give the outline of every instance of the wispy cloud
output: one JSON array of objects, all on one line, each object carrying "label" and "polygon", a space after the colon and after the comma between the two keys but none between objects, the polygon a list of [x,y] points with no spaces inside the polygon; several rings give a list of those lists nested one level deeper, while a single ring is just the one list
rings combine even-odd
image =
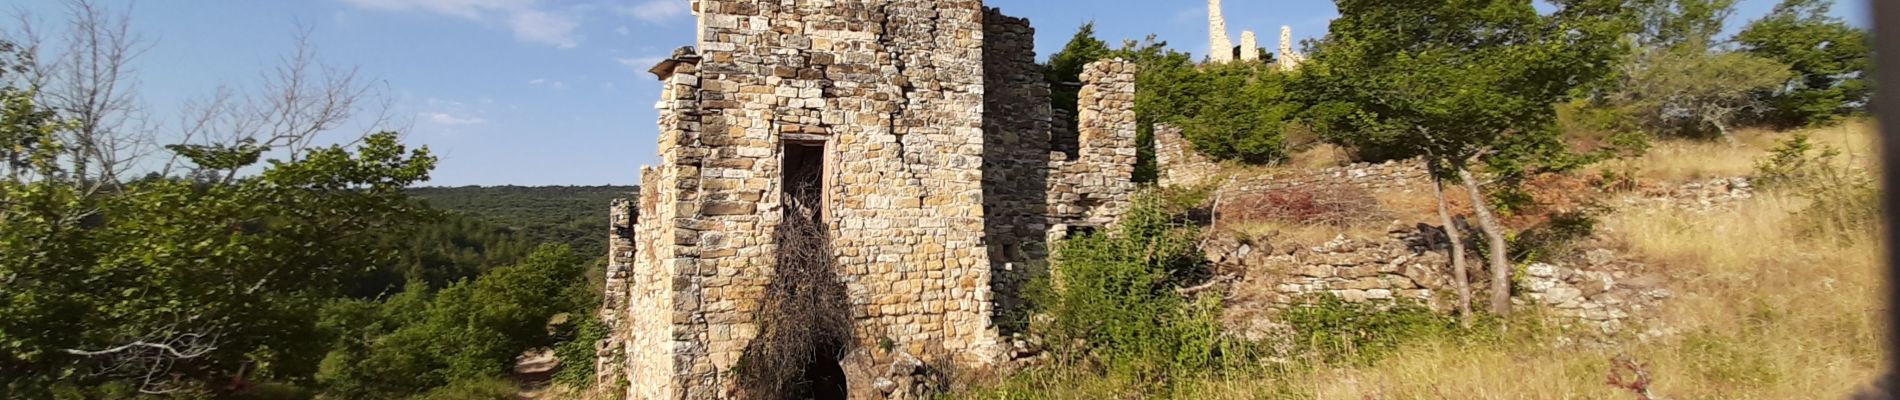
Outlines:
[{"label": "wispy cloud", "polygon": [[517,39],[522,41],[552,45],[561,48],[572,48],[578,45],[574,32],[579,25],[577,20],[563,16],[535,10],[529,10],[514,14],[511,18],[510,24]]},{"label": "wispy cloud", "polygon": [[623,9],[623,13],[641,20],[651,22],[665,22],[689,14],[690,10],[688,0],[647,0],[639,4]]},{"label": "wispy cloud", "polygon": [[487,124],[487,120],[479,117],[471,116],[463,117],[441,112],[426,112],[419,115],[422,119],[437,125],[448,126],[463,126]]},{"label": "wispy cloud", "polygon": [[620,26],[615,29],[616,33],[621,36],[627,36],[631,34],[631,30],[626,26]]},{"label": "wispy cloud", "polygon": [[418,114],[418,119],[440,127],[460,127],[487,124],[488,120],[479,116],[480,112],[471,112],[469,105],[459,101],[441,99],[429,96],[424,102],[424,109],[432,111],[423,112]]},{"label": "wispy cloud", "polygon": [[390,12],[423,12],[488,23],[502,24],[512,31],[517,40],[565,48],[577,47],[578,42],[575,32],[579,27],[579,19],[567,14],[544,9],[537,0],[339,0],[360,9]]},{"label": "wispy cloud", "polygon": [[653,67],[666,59],[666,56],[642,56],[638,57],[615,58],[616,62],[624,66],[636,69],[642,71]]},{"label": "wispy cloud", "polygon": [[561,89],[565,87],[565,82],[543,78],[538,78],[527,81],[530,85],[550,87],[556,89]]}]

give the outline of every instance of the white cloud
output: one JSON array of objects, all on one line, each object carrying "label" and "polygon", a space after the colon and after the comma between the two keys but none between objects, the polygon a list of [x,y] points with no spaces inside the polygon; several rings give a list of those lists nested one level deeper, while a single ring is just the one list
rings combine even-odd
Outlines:
[{"label": "white cloud", "polygon": [[561,89],[565,87],[565,82],[543,78],[538,78],[528,81],[529,85],[542,86],[547,86],[556,89]]},{"label": "white cloud", "polygon": [[644,21],[653,22],[665,22],[671,19],[689,14],[690,10],[688,0],[649,0],[623,10],[625,14]]},{"label": "white cloud", "polygon": [[513,32],[517,40],[566,48],[575,47],[579,44],[575,34],[580,22],[572,16],[553,12],[541,8],[538,0],[339,0],[358,8],[389,12],[425,12],[487,23],[504,24]]},{"label": "white cloud", "polygon": [[575,19],[540,11],[529,10],[512,15],[510,23],[517,39],[522,41],[546,44],[562,48],[572,48],[578,45],[574,32],[579,24]]},{"label": "white cloud", "polygon": [[631,31],[627,26],[620,26],[615,29],[616,33],[622,36],[626,36],[630,35]]},{"label": "white cloud", "polygon": [[436,112],[427,112],[419,115],[424,119],[434,124],[446,126],[462,126],[486,124],[488,121],[482,118],[473,116],[465,117],[456,116],[448,113]]}]

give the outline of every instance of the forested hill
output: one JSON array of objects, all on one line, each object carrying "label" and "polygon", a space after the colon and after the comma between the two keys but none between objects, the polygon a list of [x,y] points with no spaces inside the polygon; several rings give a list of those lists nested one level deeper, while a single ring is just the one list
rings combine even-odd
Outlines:
[{"label": "forested hill", "polygon": [[590,258],[605,254],[605,235],[608,218],[608,207],[612,199],[636,196],[638,188],[633,186],[553,186],[535,187],[513,186],[466,186],[462,187],[428,187],[411,189],[410,194],[425,201],[434,208],[467,214],[520,232],[533,242],[569,244],[579,256]]}]

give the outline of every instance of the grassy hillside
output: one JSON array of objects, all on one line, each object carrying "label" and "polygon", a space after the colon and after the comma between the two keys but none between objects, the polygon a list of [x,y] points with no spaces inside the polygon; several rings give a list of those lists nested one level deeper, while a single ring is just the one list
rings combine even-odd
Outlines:
[{"label": "grassy hillside", "polygon": [[[1794,184],[1764,185],[1761,193],[1732,207],[1703,212],[1654,203],[1604,202],[1617,207],[1600,218],[1599,238],[1616,251],[1629,253],[1671,275],[1673,297],[1658,310],[1661,324],[1627,330],[1606,343],[1579,343],[1570,332],[1517,320],[1518,329],[1416,330],[1405,324],[1364,324],[1351,334],[1403,338],[1392,352],[1343,361],[1287,359],[1232,366],[1217,373],[1190,373],[1159,384],[1153,377],[1108,370],[1092,365],[1056,363],[958,393],[958,399],[1087,399],[1110,398],[1247,399],[1739,399],[1843,398],[1876,376],[1882,359],[1879,244],[1869,221],[1873,149],[1870,123],[1849,124],[1794,132],[1749,131],[1738,136],[1738,144],[1679,140],[1660,141],[1646,156],[1610,162],[1579,174],[1592,177],[1610,169],[1636,178],[1641,184],[1665,187],[1703,179],[1738,176],[1767,177],[1757,166],[1796,133],[1810,134],[1817,155],[1836,150],[1840,156],[1810,160],[1827,174],[1803,174]],[[1658,336],[1637,337],[1650,329]]]},{"label": "grassy hillside", "polygon": [[411,189],[410,194],[426,201],[434,208],[462,213],[518,231],[534,242],[568,244],[580,256],[590,258],[605,254],[605,235],[608,218],[607,209],[612,199],[636,196],[637,186],[553,186],[541,187],[499,186],[491,187],[467,186],[463,187],[435,187]]}]

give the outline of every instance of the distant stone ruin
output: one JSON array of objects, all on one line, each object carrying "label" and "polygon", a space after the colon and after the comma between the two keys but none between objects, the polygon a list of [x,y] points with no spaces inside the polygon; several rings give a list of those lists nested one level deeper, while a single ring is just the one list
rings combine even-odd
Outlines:
[{"label": "distant stone ruin", "polygon": [[1293,42],[1291,28],[1287,26],[1282,26],[1281,29],[1278,50],[1276,58],[1279,68],[1284,71],[1290,71],[1300,68],[1298,67],[1306,61],[1306,55],[1295,52],[1293,46]]},{"label": "distant stone ruin", "polygon": [[695,0],[698,41],[652,69],[665,85],[658,105],[660,166],[642,167],[639,202],[614,202],[603,318],[611,332],[597,363],[600,390],[633,399],[710,399],[742,396],[742,368],[758,362],[759,336],[781,322],[759,319],[771,290],[798,290],[777,284],[781,267],[779,226],[792,217],[816,219],[844,294],[850,334],[811,363],[814,398],[914,398],[918,394],[905,386],[921,361],[937,367],[983,368],[1006,356],[1001,337],[1019,317],[1020,287],[1032,271],[1045,271],[1050,243],[1071,233],[1112,226],[1129,205],[1135,159],[1134,64],[1115,59],[1092,63],[1083,72],[1076,128],[1054,122],[1049,90],[1033,49],[1033,29],[1026,19],[1009,17],[977,0],[819,0],[792,2]]},{"label": "distant stone ruin", "polygon": [[[1216,64],[1230,63],[1237,59],[1243,62],[1257,62],[1263,59],[1254,31],[1242,30],[1238,50],[1227,34],[1227,22],[1222,9],[1221,0],[1208,0],[1209,44],[1208,62]],[[1284,71],[1296,70],[1305,60],[1305,56],[1294,51],[1290,26],[1282,26],[1279,45],[1275,57],[1276,67]]]},{"label": "distant stone ruin", "polygon": [[1260,50],[1258,46],[1256,35],[1253,31],[1243,31],[1242,33],[1239,51],[1240,60],[1244,62],[1253,62],[1260,61],[1261,57]]},{"label": "distant stone ruin", "polygon": [[1208,0],[1209,6],[1209,24],[1210,36],[1209,63],[1227,63],[1233,61],[1233,44],[1227,34],[1227,28],[1220,0]]}]

